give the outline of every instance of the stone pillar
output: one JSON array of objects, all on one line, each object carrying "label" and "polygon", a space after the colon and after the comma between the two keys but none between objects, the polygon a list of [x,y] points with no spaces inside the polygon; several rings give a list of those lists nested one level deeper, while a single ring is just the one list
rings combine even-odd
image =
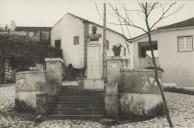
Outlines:
[{"label": "stone pillar", "polygon": [[107,60],[107,83],[111,83],[118,82],[120,78],[120,70],[122,66],[122,61],[121,57],[114,57],[116,56],[112,57],[108,59]]},{"label": "stone pillar", "polygon": [[101,65],[102,67],[101,62],[102,64],[100,49],[100,43],[97,41],[93,41],[88,44],[88,49],[87,60],[88,58],[87,65],[87,78],[90,79],[100,79],[101,77],[102,68]]},{"label": "stone pillar", "polygon": [[57,91],[56,89],[58,88],[56,87],[62,85],[62,69],[63,71],[62,67],[63,61],[61,58],[45,58],[46,66],[46,76],[48,85],[47,86],[48,95],[55,95]]},{"label": "stone pillar", "polygon": [[119,57],[113,57],[107,60],[107,83],[106,87],[105,104],[106,116],[110,118],[116,119],[117,121],[118,117],[118,87],[120,76],[120,69],[122,65],[121,60],[121,58]]},{"label": "stone pillar", "polygon": [[108,83],[106,86],[106,91],[105,100],[105,104],[106,116],[110,118],[116,119],[117,121],[118,117],[118,83]]},{"label": "stone pillar", "polygon": [[92,42],[88,43],[88,47],[87,60],[87,79],[85,79],[82,86],[83,86],[83,89],[98,90],[104,90],[104,82],[101,77],[102,73],[102,58],[100,48],[101,47],[99,42],[97,41],[90,41]]}]

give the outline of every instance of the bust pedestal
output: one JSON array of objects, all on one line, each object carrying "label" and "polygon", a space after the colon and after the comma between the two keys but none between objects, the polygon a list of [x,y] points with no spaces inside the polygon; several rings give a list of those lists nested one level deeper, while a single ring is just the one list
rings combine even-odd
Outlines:
[{"label": "bust pedestal", "polygon": [[101,58],[100,47],[100,43],[97,41],[91,41],[88,45],[88,49],[87,60],[88,58],[87,65],[88,72],[87,77],[89,79],[100,79],[101,77]]},{"label": "bust pedestal", "polygon": [[104,82],[101,78],[102,70],[102,58],[100,49],[101,49],[100,43],[97,41],[90,41],[90,43],[88,43],[87,61],[87,79],[84,80],[84,89],[95,89],[93,90],[100,89],[98,90],[104,89]]}]

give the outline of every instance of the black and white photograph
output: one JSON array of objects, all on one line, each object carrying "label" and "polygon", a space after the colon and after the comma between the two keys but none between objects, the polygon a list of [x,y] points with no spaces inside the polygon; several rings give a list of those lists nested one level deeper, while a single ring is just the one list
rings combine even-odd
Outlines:
[{"label": "black and white photograph", "polygon": [[194,1],[190,0],[77,0],[0,0],[0,128],[194,128],[194,47],[193,43],[194,31]]}]

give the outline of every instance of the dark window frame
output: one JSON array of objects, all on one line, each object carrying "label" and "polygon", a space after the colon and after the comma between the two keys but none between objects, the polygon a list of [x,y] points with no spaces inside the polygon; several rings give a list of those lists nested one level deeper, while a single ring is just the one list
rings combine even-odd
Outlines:
[{"label": "dark window frame", "polygon": [[[178,52],[192,52],[193,50],[193,35],[188,35],[186,36],[177,36],[177,46]],[[187,50],[183,49],[185,50],[180,50],[179,47],[179,38],[183,38],[181,37],[191,37],[192,41],[192,46],[191,50]]]},{"label": "dark window frame", "polygon": [[74,36],[74,45],[79,45],[79,36]]},{"label": "dark window frame", "polygon": [[109,50],[110,45],[109,40],[106,40],[106,50]]},{"label": "dark window frame", "polygon": [[59,39],[60,40],[55,40],[55,48],[60,49],[61,49],[61,40]]}]

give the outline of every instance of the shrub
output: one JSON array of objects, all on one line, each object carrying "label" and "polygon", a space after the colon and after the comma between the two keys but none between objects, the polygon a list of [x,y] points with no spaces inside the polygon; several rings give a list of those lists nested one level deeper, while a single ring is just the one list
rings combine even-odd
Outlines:
[{"label": "shrub", "polygon": [[24,37],[25,36],[21,36],[10,34],[0,34],[0,77],[0,82],[2,81],[3,77],[1,77],[3,75],[3,70],[4,64],[6,59],[10,60],[10,66],[17,71],[21,71],[28,70],[28,67],[31,66],[35,66],[35,64],[43,64],[44,62],[44,58],[51,57],[61,57],[62,59],[62,50],[54,48],[49,46],[43,45],[42,44],[37,42]]}]

